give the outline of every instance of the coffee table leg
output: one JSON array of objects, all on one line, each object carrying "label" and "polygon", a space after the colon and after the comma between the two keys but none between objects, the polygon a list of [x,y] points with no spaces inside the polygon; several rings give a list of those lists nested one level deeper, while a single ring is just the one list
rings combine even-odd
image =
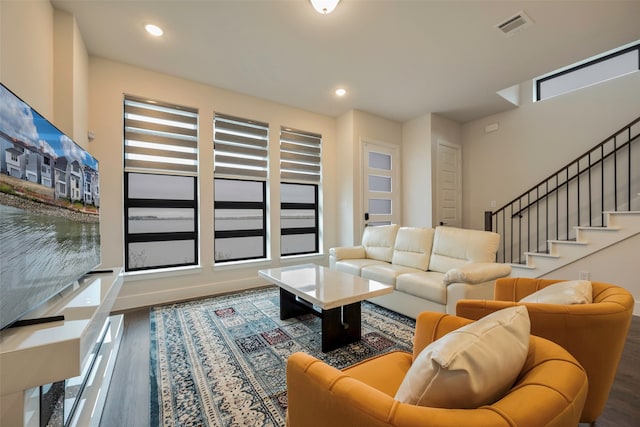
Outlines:
[{"label": "coffee table leg", "polygon": [[343,346],[361,340],[361,303],[358,302],[341,307],[322,311],[322,351],[327,352]]},{"label": "coffee table leg", "polygon": [[280,319],[283,320],[309,313],[309,309],[305,307],[296,301],[295,295],[287,291],[280,287]]}]

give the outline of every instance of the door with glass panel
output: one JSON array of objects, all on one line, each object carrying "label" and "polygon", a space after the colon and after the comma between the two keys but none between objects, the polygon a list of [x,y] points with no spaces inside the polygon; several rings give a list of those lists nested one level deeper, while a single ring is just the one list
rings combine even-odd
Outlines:
[{"label": "door with glass panel", "polygon": [[363,142],[363,211],[364,227],[393,224],[399,224],[401,216],[399,197],[400,182],[399,181],[398,148],[389,145],[367,142]]}]

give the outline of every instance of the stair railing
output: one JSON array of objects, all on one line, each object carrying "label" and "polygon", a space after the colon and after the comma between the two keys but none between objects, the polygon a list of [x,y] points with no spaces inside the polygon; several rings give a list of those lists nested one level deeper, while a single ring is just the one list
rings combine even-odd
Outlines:
[{"label": "stair railing", "polygon": [[570,163],[497,210],[485,212],[485,230],[496,232],[501,235],[501,244],[497,253],[497,261],[518,264],[526,264],[526,252],[548,253],[547,240],[576,240],[575,226],[606,227],[605,213],[611,211],[621,211],[640,210],[640,125],[639,117]]}]

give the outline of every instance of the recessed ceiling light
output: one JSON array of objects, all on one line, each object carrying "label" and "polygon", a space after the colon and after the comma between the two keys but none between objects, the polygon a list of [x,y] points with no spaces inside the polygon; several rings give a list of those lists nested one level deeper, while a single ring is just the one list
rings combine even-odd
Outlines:
[{"label": "recessed ceiling light", "polygon": [[159,27],[153,24],[149,24],[145,25],[145,30],[150,34],[154,36],[158,37],[163,35],[163,30]]},{"label": "recessed ceiling light", "polygon": [[344,96],[346,94],[346,90],[343,88],[338,88],[340,89],[336,89],[335,94],[340,97]]}]

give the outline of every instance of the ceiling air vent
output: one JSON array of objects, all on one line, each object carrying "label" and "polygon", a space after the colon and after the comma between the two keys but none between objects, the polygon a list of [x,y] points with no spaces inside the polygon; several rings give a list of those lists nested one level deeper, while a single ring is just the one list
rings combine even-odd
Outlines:
[{"label": "ceiling air vent", "polygon": [[520,11],[515,15],[494,26],[505,36],[510,37],[522,29],[532,24],[533,22],[524,12]]}]

